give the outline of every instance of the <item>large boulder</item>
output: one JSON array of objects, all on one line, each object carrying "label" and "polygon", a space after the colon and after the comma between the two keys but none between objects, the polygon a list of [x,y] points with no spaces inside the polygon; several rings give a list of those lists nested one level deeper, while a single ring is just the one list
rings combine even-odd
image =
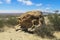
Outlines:
[{"label": "large boulder", "polygon": [[24,31],[30,31],[38,27],[38,26],[41,27],[44,23],[44,19],[43,15],[41,11],[30,11],[28,12],[27,12],[23,14],[19,17],[18,16],[18,21],[21,27],[20,28]]}]

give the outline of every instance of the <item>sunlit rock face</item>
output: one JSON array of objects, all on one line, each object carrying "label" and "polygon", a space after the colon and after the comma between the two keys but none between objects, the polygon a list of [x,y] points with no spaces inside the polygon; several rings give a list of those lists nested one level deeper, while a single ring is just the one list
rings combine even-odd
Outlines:
[{"label": "sunlit rock face", "polygon": [[38,26],[41,27],[44,23],[44,19],[43,15],[41,11],[30,11],[28,12],[27,12],[23,14],[19,17],[18,16],[18,21],[20,25],[22,30],[26,31],[30,31],[38,27]]}]

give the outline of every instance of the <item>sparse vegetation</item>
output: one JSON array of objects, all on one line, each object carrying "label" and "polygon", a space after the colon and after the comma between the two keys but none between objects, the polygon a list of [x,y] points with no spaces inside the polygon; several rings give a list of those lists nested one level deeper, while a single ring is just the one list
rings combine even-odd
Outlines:
[{"label": "sparse vegetation", "polygon": [[8,25],[14,26],[18,24],[17,19],[15,16],[10,16],[3,18],[2,16],[0,19],[1,19],[0,22],[0,28],[1,28],[5,25],[10,26]]},{"label": "sparse vegetation", "polygon": [[0,28],[3,28],[4,24],[3,25],[3,20],[0,20]]},{"label": "sparse vegetation", "polygon": [[56,14],[51,14],[53,15],[49,14],[48,17],[48,18],[51,24],[49,25],[53,26],[54,30],[58,30],[56,31],[60,30],[60,16],[59,15],[55,13]]},{"label": "sparse vegetation", "polygon": [[13,26],[18,24],[16,17],[10,17],[9,20],[8,19],[6,23],[10,25],[14,25]]},{"label": "sparse vegetation", "polygon": [[55,36],[53,34],[54,32],[52,28],[53,27],[41,27],[39,28],[40,27],[36,28],[35,32],[37,35],[42,37],[43,38],[48,37],[49,38],[53,38]]}]

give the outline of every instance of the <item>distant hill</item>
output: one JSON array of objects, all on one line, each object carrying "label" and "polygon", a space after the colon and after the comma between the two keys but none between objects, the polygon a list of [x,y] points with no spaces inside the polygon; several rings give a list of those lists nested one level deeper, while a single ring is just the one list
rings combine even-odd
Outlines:
[{"label": "distant hill", "polygon": [[[19,16],[24,13],[0,13],[0,17],[3,16],[3,17],[8,16]],[[43,12],[43,15],[53,14],[54,13],[48,12]]]},{"label": "distant hill", "polygon": [[0,13],[0,15],[21,15],[23,13]]},{"label": "distant hill", "polygon": [[0,13],[0,17],[4,17],[13,16],[19,16],[24,13]]}]

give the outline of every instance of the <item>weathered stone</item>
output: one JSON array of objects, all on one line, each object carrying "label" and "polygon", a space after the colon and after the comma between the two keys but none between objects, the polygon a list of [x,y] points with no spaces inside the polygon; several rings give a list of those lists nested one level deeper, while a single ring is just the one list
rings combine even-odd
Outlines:
[{"label": "weathered stone", "polygon": [[[37,27],[37,26],[40,26],[43,25],[44,22],[44,18],[43,15],[41,11],[30,11],[23,14],[20,17],[18,17],[18,21],[20,25],[22,30],[24,30],[24,31],[28,31],[29,28],[31,30]],[[36,27],[35,27],[36,26]]]}]

